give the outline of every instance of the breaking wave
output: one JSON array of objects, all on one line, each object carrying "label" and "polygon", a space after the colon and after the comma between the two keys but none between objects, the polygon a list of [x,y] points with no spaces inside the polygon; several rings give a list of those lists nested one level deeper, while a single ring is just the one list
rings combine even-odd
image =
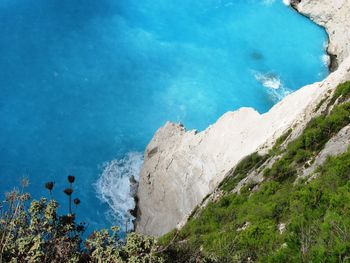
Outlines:
[{"label": "breaking wave", "polygon": [[330,56],[327,54],[323,54],[325,55],[322,55],[321,59],[323,63],[326,67],[330,67],[329,66],[331,62]]},{"label": "breaking wave", "polygon": [[98,198],[103,202],[108,204],[110,208],[108,212],[108,218],[112,219],[113,223],[121,226],[127,224],[133,227],[133,221],[135,218],[131,212],[135,207],[136,204],[134,199],[138,185],[140,170],[143,163],[143,155],[138,152],[131,152],[121,159],[116,159],[103,164],[103,171],[95,185]]},{"label": "breaking wave", "polygon": [[289,88],[285,87],[282,81],[278,75],[274,73],[268,72],[270,73],[262,73],[254,71],[253,71],[255,79],[259,82],[261,83],[261,85],[265,87],[268,93],[271,100],[276,103],[283,99],[286,96],[293,92]]}]

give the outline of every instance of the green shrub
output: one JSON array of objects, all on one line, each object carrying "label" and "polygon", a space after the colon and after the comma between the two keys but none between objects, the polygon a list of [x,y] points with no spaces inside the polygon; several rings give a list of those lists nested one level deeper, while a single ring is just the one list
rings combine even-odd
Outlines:
[{"label": "green shrub", "polygon": [[[72,200],[74,176],[68,178],[70,184],[69,188],[64,190],[69,200],[69,213],[65,215],[58,215],[57,210],[59,206],[56,200],[43,198],[29,202],[30,198],[29,194],[16,190],[6,194],[6,198],[0,205],[0,262],[104,262],[118,263],[127,262],[165,262],[159,255],[158,246],[155,239],[134,233],[129,233],[125,241],[119,239],[118,233],[119,228],[113,227],[109,230],[94,231],[89,237],[84,240],[83,235],[86,225],[76,222],[76,216],[72,211]],[[54,184],[50,182],[45,185],[51,194]],[[75,205],[79,204],[80,200],[76,198],[73,201]]]},{"label": "green shrub", "polygon": [[291,129],[290,128],[287,132],[277,139],[274,145],[270,151],[269,150],[269,155],[272,156],[274,156],[281,153],[281,146],[286,140],[289,137],[293,130]]},{"label": "green shrub", "polygon": [[[330,158],[316,171],[320,175],[315,179],[307,184],[300,182],[295,185],[290,180],[283,180],[279,182],[273,180],[262,183],[258,191],[252,193],[239,195],[235,194],[227,194],[218,203],[211,203],[199,214],[198,218],[192,219],[179,231],[176,241],[169,247],[169,251],[178,251],[180,259],[174,256],[178,261],[168,261],[172,262],[186,262],[183,257],[189,256],[184,251],[191,251],[191,255],[199,255],[203,258],[213,260],[210,262],[246,262],[250,260],[256,262],[347,262],[350,255],[350,148],[347,152],[337,157]],[[285,223],[286,227],[283,233],[278,230],[281,223]],[[180,240],[186,240],[181,245],[177,246]]]},{"label": "green shrub", "polygon": [[331,101],[331,105],[332,104],[339,98],[342,97],[342,99],[343,101],[350,97],[350,81],[347,81],[347,82],[340,84],[335,91],[333,97]]},{"label": "green shrub", "polygon": [[266,161],[268,157],[267,155],[262,156],[257,153],[252,153],[254,154],[249,155],[241,160],[238,164],[223,181],[219,186],[220,189],[224,191],[228,192],[234,189],[240,181],[246,177],[249,173],[251,171],[255,168],[258,167]]},{"label": "green shrub", "polygon": [[[254,169],[258,168],[269,156],[261,156],[254,154],[243,159],[219,187],[227,193],[218,202],[210,204],[199,213],[198,217],[190,219],[187,223],[176,235],[172,235],[174,242],[170,244],[167,251],[177,252],[178,257],[173,254],[175,261],[168,262],[185,262],[189,252],[205,262],[258,262],[348,262],[350,258],[350,149],[345,153],[339,156],[330,158],[317,170],[318,177],[310,182],[300,181],[295,184],[294,179],[298,174],[298,169],[314,158],[322,149],[329,139],[350,123],[350,103],[348,102],[334,107],[330,113],[313,119],[298,138],[287,145],[286,149],[282,152],[280,147],[292,131],[288,132],[278,140],[269,155],[283,154],[280,159],[276,161],[270,169],[265,169],[264,175],[270,179],[262,183],[257,191],[252,192],[242,188],[242,195],[230,193],[233,188]],[[333,104],[339,97],[343,103],[350,95],[350,81],[338,87],[333,98]],[[280,229],[282,223],[285,224],[285,229]],[[201,262],[193,260],[188,262]]]},{"label": "green shrub", "polygon": [[264,171],[264,176],[272,178],[281,181],[288,179],[293,179],[296,174],[298,165],[303,164],[308,160],[312,158],[321,150],[331,137],[332,137],[341,129],[350,123],[350,103],[345,103],[335,107],[329,115],[321,116],[312,119],[307,126],[300,137],[288,144],[286,152],[281,159],[275,162],[271,168]]}]

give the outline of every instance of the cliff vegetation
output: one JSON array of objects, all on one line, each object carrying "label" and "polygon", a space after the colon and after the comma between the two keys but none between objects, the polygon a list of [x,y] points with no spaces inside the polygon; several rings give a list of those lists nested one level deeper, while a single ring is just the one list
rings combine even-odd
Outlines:
[{"label": "cliff vegetation", "polygon": [[[303,176],[305,169],[309,168],[328,141],[342,129],[350,124],[350,81],[338,86],[334,94],[322,101],[318,108],[323,108],[319,116],[311,120],[299,136],[292,140],[288,140],[292,132],[292,129],[279,139],[269,153],[263,156],[255,153],[243,159],[221,184],[215,192],[220,194],[220,198],[211,198],[207,205],[197,209],[184,227],[179,230],[175,230],[161,238],[161,244],[167,247],[166,255],[169,262],[332,262],[350,262],[350,147],[345,153],[329,157],[308,176]],[[248,181],[237,191],[238,183],[250,174],[263,174],[263,182]]]},{"label": "cliff vegetation", "polygon": [[73,190],[74,176],[68,176],[69,187],[63,190],[68,198],[68,214],[58,215],[59,203],[51,197],[54,186],[54,182],[48,182],[45,185],[49,192],[49,198],[42,198],[39,200],[31,200],[30,195],[24,191],[29,182],[25,178],[22,182],[21,190],[14,190],[6,194],[6,198],[0,204],[0,262],[8,262],[15,263],[28,262],[32,263],[36,262],[40,263],[59,262],[65,263],[70,262],[99,262],[122,263],[126,262],[135,263],[145,263],[149,262],[156,263],[164,262],[157,251],[159,248],[155,239],[150,237],[143,236],[136,233],[128,233],[125,239],[120,239],[118,227],[93,231],[89,236],[86,232],[87,228],[84,223],[78,223],[72,206],[77,207],[80,203],[80,199],[76,198],[72,200]]}]

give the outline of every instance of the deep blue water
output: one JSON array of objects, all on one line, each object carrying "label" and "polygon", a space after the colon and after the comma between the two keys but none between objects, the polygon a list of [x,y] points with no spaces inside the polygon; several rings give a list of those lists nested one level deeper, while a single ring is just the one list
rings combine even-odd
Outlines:
[{"label": "deep blue water", "polygon": [[35,197],[45,194],[44,183],[50,180],[56,181],[55,197],[64,201],[62,191],[66,184],[66,175],[73,174],[77,177],[76,194],[83,201],[78,210],[80,219],[88,222],[91,229],[119,221],[109,214],[110,206],[123,213],[134,204],[132,199],[126,197],[129,190],[129,182],[126,176],[136,174],[141,163],[140,154],[127,154],[131,152],[142,152],[155,131],[168,120],[184,123],[187,128],[204,129],[226,111],[236,109],[242,106],[251,106],[262,112],[266,112],[282,97],[306,84],[320,80],[327,74],[327,68],[322,60],[327,37],[324,31],[277,0],[177,0],[0,0],[0,192],[8,190],[17,185],[21,176],[28,176],[31,182],[30,189]]}]

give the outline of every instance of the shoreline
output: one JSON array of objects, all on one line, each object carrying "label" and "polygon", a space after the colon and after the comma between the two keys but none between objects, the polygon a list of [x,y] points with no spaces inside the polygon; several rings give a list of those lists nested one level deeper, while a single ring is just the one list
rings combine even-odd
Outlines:
[{"label": "shoreline", "polygon": [[332,53],[329,49],[331,40],[330,39],[330,35],[326,27],[317,23],[310,18],[310,17],[303,13],[298,10],[298,6],[297,5],[302,1],[300,0],[291,0],[289,4],[290,8],[291,8],[300,15],[306,18],[314,23],[315,25],[320,27],[325,30],[327,37],[327,47],[325,50],[330,60],[329,61],[328,67],[329,73],[328,75],[333,72],[337,70],[339,66],[337,55]]},{"label": "shoreline", "polygon": [[[172,123],[168,123],[157,131],[145,152],[145,161],[142,169],[137,196],[139,200],[136,224],[136,231],[146,234],[159,236],[184,223],[193,210],[203,199],[206,195],[210,194],[232,168],[245,156],[254,152],[268,149],[285,131],[291,127],[298,133],[314,115],[317,104],[340,83],[350,78],[350,58],[344,57],[344,54],[348,54],[347,43],[334,43],[345,38],[346,35],[336,32],[337,26],[344,26],[346,33],[350,31],[350,20],[345,26],[342,22],[342,18],[348,13],[345,11],[339,16],[339,9],[330,9],[327,1],[323,0],[315,5],[311,0],[291,1],[292,8],[318,25],[325,28],[329,40],[327,50],[331,60],[330,67],[330,74],[322,81],[302,87],[285,98],[266,113],[262,114],[251,108],[242,108],[232,112],[227,112],[212,125],[202,132],[186,131],[184,127]],[[346,8],[350,12],[350,5],[345,2]],[[332,52],[340,46],[339,53]],[[337,0],[341,5],[342,0]],[[334,35],[329,35],[332,30]]]}]

